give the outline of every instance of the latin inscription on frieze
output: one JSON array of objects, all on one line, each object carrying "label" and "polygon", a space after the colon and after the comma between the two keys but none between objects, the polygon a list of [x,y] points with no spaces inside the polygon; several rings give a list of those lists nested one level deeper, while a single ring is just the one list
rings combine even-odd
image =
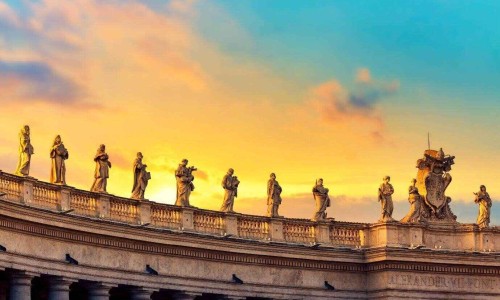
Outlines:
[{"label": "latin inscription on frieze", "polygon": [[469,290],[494,291],[500,288],[500,281],[495,278],[487,277],[489,278],[476,278],[468,276],[459,277],[455,275],[454,277],[437,275],[433,276],[425,275],[401,274],[391,274],[388,278],[388,284],[393,286],[413,288],[423,288],[421,287],[435,288],[443,290],[454,290],[458,289]]}]

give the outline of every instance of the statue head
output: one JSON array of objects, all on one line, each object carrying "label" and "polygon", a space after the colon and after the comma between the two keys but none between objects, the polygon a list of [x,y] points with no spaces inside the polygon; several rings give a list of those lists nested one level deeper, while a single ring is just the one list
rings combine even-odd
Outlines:
[{"label": "statue head", "polygon": [[384,176],[383,179],[384,182],[387,183],[390,181],[390,176]]},{"label": "statue head", "polygon": [[102,144],[100,145],[98,150],[103,151],[105,150],[105,146],[106,145]]},{"label": "statue head", "polygon": [[187,166],[188,162],[188,160],[186,159],[184,159],[181,161],[181,165],[186,166]]},{"label": "statue head", "polygon": [[486,192],[486,188],[485,185],[481,185],[480,187],[480,191],[482,192]]},{"label": "statue head", "polygon": [[275,173],[271,173],[270,176],[271,179],[276,179],[276,177]]},{"label": "statue head", "polygon": [[24,125],[22,129],[21,130],[23,133],[28,134],[30,133],[30,127],[28,125]]},{"label": "statue head", "polygon": [[230,168],[229,168],[227,173],[230,175],[233,175],[234,173],[234,169]]},{"label": "statue head", "polygon": [[417,181],[414,177],[411,181],[411,184],[414,185],[415,185]]},{"label": "statue head", "polygon": [[323,180],[324,179],[320,178],[316,180],[316,185],[323,185]]},{"label": "statue head", "polygon": [[137,152],[137,158],[138,158],[142,159],[143,157],[142,153],[141,152]]},{"label": "statue head", "polygon": [[61,139],[60,135],[57,135],[54,140],[54,145],[57,145],[61,143]]}]

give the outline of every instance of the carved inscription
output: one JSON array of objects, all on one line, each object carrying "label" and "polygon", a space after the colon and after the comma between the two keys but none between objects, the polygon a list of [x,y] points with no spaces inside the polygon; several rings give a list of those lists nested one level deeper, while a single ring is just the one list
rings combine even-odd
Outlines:
[{"label": "carved inscription", "polygon": [[464,289],[469,290],[474,289],[483,290],[494,290],[499,287],[500,281],[494,278],[481,278],[461,277],[435,276],[403,274],[394,274],[389,276],[388,283],[390,285],[413,287],[431,287],[443,289]]}]

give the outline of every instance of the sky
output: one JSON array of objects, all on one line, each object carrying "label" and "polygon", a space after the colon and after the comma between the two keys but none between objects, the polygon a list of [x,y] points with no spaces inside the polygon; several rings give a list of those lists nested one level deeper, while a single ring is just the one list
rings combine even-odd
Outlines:
[{"label": "sky", "polygon": [[175,202],[175,170],[182,159],[197,167],[191,204],[201,208],[219,210],[223,200],[222,178],[231,166],[241,182],[235,204],[236,212],[264,215],[266,211],[266,187],[270,172],[275,172],[283,190],[280,214],[294,218],[312,218],[315,206],[311,191],[316,179],[323,178],[333,200],[327,215],[341,221],[375,222],[381,214],[376,192],[385,175],[390,175],[394,187],[395,219],[401,219],[409,210],[407,190],[411,179],[416,176],[416,163],[428,146],[427,136],[429,132],[431,147],[456,156],[451,175],[453,179],[446,193],[452,199],[451,208],[461,223],[475,222],[478,209],[473,195],[483,183],[493,199],[492,224],[500,224],[500,142],[498,117],[500,113],[500,30],[497,16],[499,1],[337,1],[253,0],[172,1],[22,0],[0,0],[0,170],[14,172],[17,162],[18,133],[23,125],[30,124],[34,150],[30,175],[42,181],[48,181],[50,168],[49,150],[55,136],[60,134],[70,156],[66,163],[68,185],[88,190],[93,182],[94,156],[99,145],[104,143],[113,165],[108,182],[108,193],[129,197],[133,182],[132,164],[139,150],[152,175],[145,197],[156,202],[171,204]]}]

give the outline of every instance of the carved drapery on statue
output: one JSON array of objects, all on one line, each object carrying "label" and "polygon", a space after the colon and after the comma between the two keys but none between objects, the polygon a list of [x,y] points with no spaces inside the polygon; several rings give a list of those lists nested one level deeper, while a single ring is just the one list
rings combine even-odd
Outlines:
[{"label": "carved drapery on statue", "polygon": [[452,212],[449,205],[451,198],[446,196],[445,191],[453,179],[449,173],[454,162],[454,156],[446,155],[442,149],[438,151],[429,149],[424,151],[424,158],[417,160],[417,166],[418,170],[417,175],[417,181],[416,185],[421,196],[423,206],[421,210],[421,220],[452,222],[456,222],[456,217]]},{"label": "carved drapery on statue", "polygon": [[19,159],[15,174],[21,176],[29,176],[31,157],[34,153],[34,149],[30,141],[30,129],[28,125],[25,125],[21,130],[19,136],[20,143],[19,148]]}]

